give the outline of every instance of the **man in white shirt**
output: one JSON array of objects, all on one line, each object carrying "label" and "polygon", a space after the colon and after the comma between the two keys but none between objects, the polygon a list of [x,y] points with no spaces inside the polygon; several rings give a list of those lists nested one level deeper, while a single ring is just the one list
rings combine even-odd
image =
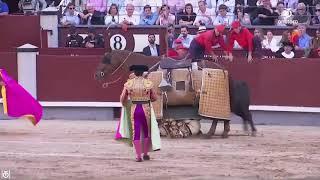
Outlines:
[{"label": "man in white shirt", "polygon": [[138,25],[140,21],[140,17],[138,12],[135,12],[135,8],[133,4],[127,4],[126,8],[126,12],[128,12],[124,15],[120,15],[120,23],[126,24],[129,25]]},{"label": "man in white shirt", "polygon": [[202,0],[201,0],[198,2],[199,8],[196,18],[194,22],[194,25],[199,26],[203,24],[207,26],[212,24],[214,22],[215,18],[215,14],[214,10],[207,8],[207,4],[206,1]]}]

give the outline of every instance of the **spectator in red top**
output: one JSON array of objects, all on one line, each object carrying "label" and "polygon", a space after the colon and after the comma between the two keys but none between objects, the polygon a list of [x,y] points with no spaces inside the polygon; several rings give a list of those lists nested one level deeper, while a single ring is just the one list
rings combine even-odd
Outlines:
[{"label": "spectator in red top", "polygon": [[200,34],[197,35],[192,41],[190,45],[189,52],[189,56],[191,56],[192,60],[192,68],[195,69],[197,68],[197,62],[204,58],[205,53],[206,54],[211,55],[213,60],[217,62],[217,55],[213,52],[212,47],[218,44],[222,47],[222,48],[227,54],[227,48],[226,46],[222,35],[225,29],[225,25],[217,25],[213,30],[209,30]]},{"label": "spectator in red top", "polygon": [[248,51],[248,62],[250,62],[253,60],[252,56],[252,52],[254,48],[253,38],[254,38],[253,34],[246,28],[241,26],[240,22],[238,21],[234,21],[231,26],[232,26],[232,30],[233,29],[229,37],[228,45],[229,59],[231,62],[233,59],[232,50],[234,46],[234,41],[238,41],[236,42],[244,49]]}]

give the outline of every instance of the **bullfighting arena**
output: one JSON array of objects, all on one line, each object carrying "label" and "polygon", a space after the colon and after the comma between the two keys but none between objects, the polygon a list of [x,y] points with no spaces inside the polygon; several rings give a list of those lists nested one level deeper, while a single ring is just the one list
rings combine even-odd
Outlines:
[{"label": "bullfighting arena", "polygon": [[[195,137],[184,139],[176,139],[162,138],[162,150],[151,154],[152,161],[139,163],[135,162],[133,149],[124,144],[113,139],[116,125],[116,121],[88,121],[42,120],[36,128],[27,120],[0,120],[0,171],[10,170],[11,179],[24,180],[51,179],[55,180],[68,179],[98,180],[121,179],[195,179],[199,180],[208,179],[228,180],[251,179],[320,179],[320,127],[302,126],[275,126],[257,125],[258,131],[257,138],[245,135],[240,124],[231,124],[230,138],[222,140],[220,136],[216,136],[211,139],[202,139]],[[210,123],[202,123],[202,129],[208,130]],[[222,130],[222,124],[218,124],[218,135]]]}]

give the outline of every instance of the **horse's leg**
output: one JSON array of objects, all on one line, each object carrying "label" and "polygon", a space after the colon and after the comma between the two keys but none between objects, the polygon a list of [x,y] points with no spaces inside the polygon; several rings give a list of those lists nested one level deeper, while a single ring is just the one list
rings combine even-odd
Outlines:
[{"label": "horse's leg", "polygon": [[243,120],[243,128],[244,132],[248,133],[246,132],[250,131],[248,129],[248,122],[247,118],[244,117],[246,116],[242,117],[241,115],[241,117]]},{"label": "horse's leg", "polygon": [[224,130],[222,134],[222,138],[228,138],[228,134],[230,130],[230,120],[223,120],[224,122]]},{"label": "horse's leg", "polygon": [[217,119],[212,119],[212,123],[210,128],[207,134],[204,134],[204,137],[207,138],[211,138],[215,133],[218,121]]},{"label": "horse's leg", "polygon": [[250,123],[252,133],[251,134],[252,136],[256,136],[257,130],[252,119],[252,115],[250,111],[249,110],[246,114],[246,121]]}]

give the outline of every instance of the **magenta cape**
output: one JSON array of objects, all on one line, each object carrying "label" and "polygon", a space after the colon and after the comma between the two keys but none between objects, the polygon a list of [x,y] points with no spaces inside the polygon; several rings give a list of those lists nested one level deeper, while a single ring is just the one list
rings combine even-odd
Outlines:
[{"label": "magenta cape", "polygon": [[3,101],[3,103],[4,113],[11,117],[25,117],[28,119],[35,125],[40,121],[43,113],[43,111],[42,107],[36,99],[35,99],[21,86],[12,78],[8,75],[4,69],[0,69],[0,75],[5,85],[1,87],[3,88],[1,90]]}]

